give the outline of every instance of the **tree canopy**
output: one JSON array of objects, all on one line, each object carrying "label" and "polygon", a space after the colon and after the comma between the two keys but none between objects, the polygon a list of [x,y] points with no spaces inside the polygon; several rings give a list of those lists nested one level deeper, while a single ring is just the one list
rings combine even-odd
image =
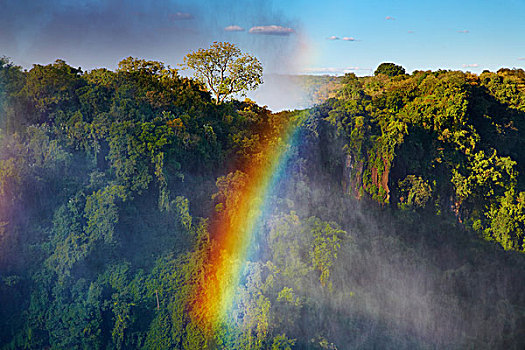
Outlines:
[{"label": "tree canopy", "polygon": [[[85,73],[61,60],[26,71],[2,57],[0,63],[0,349],[289,349],[384,348],[407,349],[525,348],[525,184],[525,72],[519,68],[479,74],[447,71],[417,71],[411,74],[304,78],[325,102],[306,110],[274,113],[250,100],[238,101],[222,95],[214,101],[201,82],[180,76],[162,62],[129,57],[123,60],[116,71],[97,69]],[[222,286],[232,286],[232,305],[212,329],[204,327],[191,311],[213,254],[228,254],[217,241],[240,217],[234,209],[247,205],[247,193],[255,216],[260,214],[247,256],[230,261],[238,269],[240,281],[216,276]],[[272,183],[262,182],[252,167],[273,173]],[[267,154],[282,149],[278,165]],[[264,184],[268,194],[252,188]]]},{"label": "tree canopy", "polygon": [[381,63],[377,68],[374,73],[374,75],[383,74],[392,77],[405,74],[405,70],[402,66],[394,64],[395,63]]},{"label": "tree canopy", "polygon": [[248,54],[244,53],[234,44],[226,42],[214,42],[209,49],[201,49],[187,54],[184,58],[184,67],[194,71],[194,76],[205,85],[214,96],[217,104],[221,103],[227,98],[235,94],[244,94],[249,90],[255,89],[263,82],[262,77],[263,68],[258,59]]}]

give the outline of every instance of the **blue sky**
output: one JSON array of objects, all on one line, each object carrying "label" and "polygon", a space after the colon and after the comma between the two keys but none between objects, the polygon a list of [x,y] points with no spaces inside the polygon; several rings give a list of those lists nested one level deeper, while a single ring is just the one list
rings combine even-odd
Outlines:
[{"label": "blue sky", "polygon": [[159,0],[152,2],[141,1],[101,0],[68,1],[63,0],[0,0],[0,55],[8,56],[16,63],[30,69],[32,63],[51,63],[58,57],[86,70],[98,67],[114,68],[121,59],[128,56],[159,60],[175,66],[182,61],[184,54],[199,47],[206,47],[215,40],[225,40],[233,42],[261,59],[268,73],[319,73],[340,74],[346,71],[352,71],[359,75],[369,75],[382,62],[394,62],[403,66],[410,72],[416,69],[440,69],[468,70],[479,74],[483,69],[496,70],[502,67],[525,68],[525,0],[477,1],[390,1],[386,0],[350,1],[335,0],[315,1],[284,0],[279,1],[227,0],[220,1],[188,0],[181,1]]},{"label": "blue sky", "polygon": [[[306,33],[316,53],[311,68],[332,68],[339,69],[351,67],[365,69],[374,69],[380,62],[391,61],[401,64],[409,71],[417,69],[458,69],[480,72],[484,69],[495,70],[501,67],[525,67],[525,60],[519,60],[525,57],[525,1],[452,1],[448,0],[436,1],[387,1],[383,0],[306,2],[293,0],[289,2],[284,11],[299,14]],[[331,36],[355,38],[355,41],[327,40]]]}]

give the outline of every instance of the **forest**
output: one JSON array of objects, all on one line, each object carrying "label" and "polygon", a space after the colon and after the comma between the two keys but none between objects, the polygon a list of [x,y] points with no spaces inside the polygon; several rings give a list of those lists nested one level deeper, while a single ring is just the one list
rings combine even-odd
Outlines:
[{"label": "forest", "polygon": [[[319,103],[307,109],[275,113],[249,99],[230,99],[212,92],[200,80],[184,76],[163,63],[130,57],[121,61],[115,71],[102,68],[85,72],[60,60],[25,70],[4,57],[0,59],[0,349],[524,349],[525,341],[525,152],[525,71],[505,68],[476,74],[450,70],[406,72],[398,65],[383,63],[372,76],[358,77],[351,73],[335,78],[301,78]],[[227,231],[238,232],[231,240],[233,246],[246,245],[243,261],[226,256],[221,234]],[[212,299],[228,294],[229,300],[211,310]],[[248,236],[239,216],[251,222],[253,234]],[[215,288],[199,294],[210,280],[216,280]],[[237,273],[222,273],[223,265]]]}]

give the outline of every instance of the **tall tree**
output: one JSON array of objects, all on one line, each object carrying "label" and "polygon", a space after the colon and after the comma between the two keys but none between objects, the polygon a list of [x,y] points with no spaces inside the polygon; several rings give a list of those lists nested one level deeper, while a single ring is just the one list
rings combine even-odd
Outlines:
[{"label": "tall tree", "polygon": [[259,60],[253,56],[242,52],[235,44],[224,42],[214,42],[209,49],[200,49],[190,53],[185,56],[183,66],[194,71],[194,76],[209,88],[211,93],[215,96],[215,100],[217,104],[221,103],[228,97],[234,94],[240,93],[244,95],[248,90],[252,90],[262,83],[262,73],[263,69]]}]

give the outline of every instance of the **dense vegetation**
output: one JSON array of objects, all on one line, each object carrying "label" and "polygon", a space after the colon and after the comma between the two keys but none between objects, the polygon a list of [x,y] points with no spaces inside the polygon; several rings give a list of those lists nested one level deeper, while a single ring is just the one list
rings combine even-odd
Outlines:
[{"label": "dense vegetation", "polygon": [[[333,81],[338,92],[313,109],[275,114],[249,100],[216,104],[200,82],[184,77],[162,63],[129,58],[122,61],[115,72],[104,69],[83,72],[60,61],[25,71],[3,58],[0,67],[0,349],[172,349],[224,348],[228,349],[463,348],[524,348],[525,340],[525,241],[525,161],[524,156],[525,72],[505,69],[478,75],[448,71],[403,73],[360,78],[350,74]],[[299,143],[290,146],[287,177],[278,194],[272,197],[257,253],[247,263],[230,318],[213,329],[201,328],[188,312],[193,290],[214,241],[208,229],[227,206],[235,206],[246,175],[243,165],[260,157],[260,145],[279,135],[268,132],[289,119],[298,122]]]},{"label": "dense vegetation", "polygon": [[478,232],[487,239],[497,241],[506,249],[525,251],[524,239],[525,219],[525,197],[523,177],[525,162],[523,151],[525,144],[520,132],[525,126],[525,72],[502,69],[497,73],[484,72],[479,76],[457,72],[415,72],[410,76],[404,75],[391,79],[380,73],[376,77],[361,79],[348,75],[338,98],[328,104],[327,118],[343,136],[349,164],[349,188],[358,196],[366,193],[380,203],[390,203],[404,209],[424,208],[438,214],[452,210],[459,221]]}]

